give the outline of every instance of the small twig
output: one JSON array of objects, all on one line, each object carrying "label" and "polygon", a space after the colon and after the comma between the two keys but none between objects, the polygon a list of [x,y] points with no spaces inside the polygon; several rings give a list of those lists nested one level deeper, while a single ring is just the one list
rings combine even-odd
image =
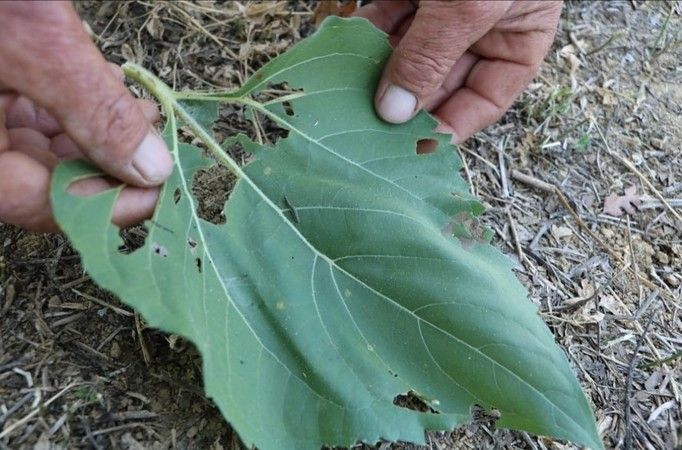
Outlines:
[{"label": "small twig", "polygon": [[134,315],[135,327],[144,361],[147,366],[149,366],[151,359],[142,331],[142,327],[140,319],[139,314],[135,313]]},{"label": "small twig", "polygon": [[115,329],[113,333],[112,333],[108,336],[97,346],[95,350],[99,351],[108,343],[115,338],[117,334],[125,328],[124,326],[120,326]]},{"label": "small twig", "polygon": [[75,340],[74,345],[75,345],[83,350],[87,351],[93,355],[98,357],[106,361],[111,361],[110,357],[100,352],[81,342]]},{"label": "small twig", "polygon": [[21,398],[11,407],[7,410],[4,414],[0,415],[0,425],[3,425],[7,419],[17,411],[35,395],[33,391],[27,393]]},{"label": "small twig", "polygon": [[626,384],[624,396],[624,426],[625,430],[624,435],[624,450],[632,450],[632,444],[631,417],[630,399],[632,394],[632,387],[635,365],[637,359],[637,355],[656,314],[655,310],[651,314],[645,326],[636,343],[631,360],[628,366],[628,370],[626,380]]},{"label": "small twig", "polygon": [[508,183],[507,176],[507,171],[505,161],[504,148],[506,143],[506,139],[502,139],[499,143],[497,147],[499,170],[502,192],[501,194],[502,198],[507,198],[510,196]]},{"label": "small twig", "polygon": [[670,8],[669,12],[663,25],[652,47],[652,57],[658,56],[657,49],[667,30],[673,13],[675,8],[674,3]]},{"label": "small twig", "polygon": [[[648,196],[645,196],[641,199],[642,203],[637,208],[641,210],[648,209],[657,209],[665,206],[664,205],[663,202],[660,201]],[[667,202],[671,208],[682,208],[682,199],[674,198],[676,199],[667,199]]]},{"label": "small twig", "polygon": [[146,410],[139,410],[137,411],[126,411],[111,413],[110,418],[115,421],[145,420],[154,419],[158,417],[158,414],[154,412]]},{"label": "small twig", "polygon": [[145,423],[135,422],[133,423],[129,423],[98,430],[92,432],[92,436],[95,437],[101,435],[108,434],[117,431],[139,427],[145,428],[145,430],[149,431],[153,430]]},{"label": "small twig", "polygon": [[601,51],[607,47],[613,42],[620,38],[622,36],[622,32],[617,32],[612,35],[601,45],[596,48],[591,50],[586,53],[587,56],[597,53]]},{"label": "small twig", "polygon": [[510,225],[512,237],[514,244],[520,263],[523,264],[526,262],[526,257],[522,248],[518,235],[515,222],[508,208],[506,210],[507,217]]},{"label": "small twig", "polygon": [[459,144],[455,148],[458,154],[459,158],[462,163],[463,168],[470,188],[470,193],[473,195],[477,195],[475,191],[474,185],[467,161],[464,157],[462,153]]},{"label": "small twig", "polygon": [[82,297],[93,302],[110,309],[119,314],[129,317],[134,314],[130,312],[112,305],[102,300],[88,294],[82,292],[72,288],[72,292],[73,292]]},{"label": "small twig", "polygon": [[663,365],[676,360],[682,358],[682,350],[681,350],[665,358],[650,362],[639,366],[642,369],[646,369],[654,367],[659,367]]},{"label": "small twig", "polygon": [[522,432],[521,434],[523,438],[523,439],[529,447],[533,450],[539,450],[537,446],[533,441],[530,436],[526,432]]},{"label": "small twig", "polygon": [[642,302],[642,294],[643,290],[640,281],[639,268],[635,254],[633,245],[632,240],[632,236],[630,218],[628,214],[626,217],[628,245],[630,256],[630,261],[632,265],[635,275],[635,279],[637,283],[638,291],[639,295],[637,304],[641,306]]},{"label": "small twig", "polygon": [[65,290],[68,289],[74,288],[81,284],[82,284],[90,280],[90,277],[87,275],[84,276],[79,278],[75,280],[68,282],[61,286],[61,289]]},{"label": "small twig", "polygon": [[548,183],[529,175],[523,173],[516,170],[511,170],[510,174],[511,178],[536,188],[547,192],[554,193],[555,191],[555,185]]}]

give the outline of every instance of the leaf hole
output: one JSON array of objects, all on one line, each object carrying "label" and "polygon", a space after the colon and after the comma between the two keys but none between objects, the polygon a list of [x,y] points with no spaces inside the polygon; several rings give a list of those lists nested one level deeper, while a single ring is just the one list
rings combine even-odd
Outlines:
[{"label": "leaf hole", "polygon": [[492,237],[490,230],[482,223],[480,219],[468,211],[462,211],[454,216],[445,226],[441,231],[444,236],[451,236],[457,238],[465,250],[470,250],[475,244],[482,243],[488,243]]},{"label": "leaf hole", "polygon": [[493,408],[491,409],[486,409],[479,405],[475,404],[470,407],[470,412],[473,422],[478,423],[487,424],[493,429],[495,422],[501,418],[501,414],[499,410]]},{"label": "leaf hole", "polygon": [[426,138],[428,139],[421,139],[416,142],[416,154],[421,155],[427,154],[431,153],[435,151],[438,145],[438,141],[434,139]]},{"label": "leaf hole", "polygon": [[236,179],[232,173],[225,167],[220,165],[215,165],[206,169],[202,169],[197,172],[193,180],[192,191],[197,200],[197,215],[201,218],[213,224],[222,224],[226,222],[226,218],[224,214],[224,207],[234,186]]},{"label": "leaf hole", "polygon": [[153,242],[151,246],[152,253],[159,257],[164,258],[168,258],[169,254],[168,250],[163,246],[156,242]]},{"label": "leaf hole", "polygon": [[130,254],[141,248],[145,245],[146,239],[148,235],[148,229],[143,224],[119,229],[119,235],[123,243],[118,248],[119,253],[126,255]]},{"label": "leaf hole", "polygon": [[294,111],[289,101],[286,101],[282,103],[282,106],[284,110],[286,115],[291,116],[295,115],[294,114]]},{"label": "leaf hole", "polygon": [[[287,138],[290,130],[281,126],[276,122],[270,118],[260,113],[256,113],[256,121],[260,129],[260,134],[256,136],[255,141],[260,142],[267,145],[274,146],[279,140]],[[292,114],[293,116],[293,109]]]},{"label": "leaf hole", "polygon": [[202,259],[198,257],[195,260],[195,262],[197,269],[199,273],[202,273]]},{"label": "leaf hole", "polygon": [[410,391],[405,394],[400,394],[395,397],[393,401],[393,404],[400,407],[415,411],[424,412],[437,413],[437,411],[432,408],[421,398],[413,391]]},{"label": "leaf hole", "polygon": [[234,161],[236,161],[240,167],[247,164],[251,158],[250,154],[244,147],[241,143],[236,142],[223,149]]},{"label": "leaf hole", "polygon": [[195,240],[190,237],[187,242],[189,248],[191,253],[194,254],[196,251],[198,244]]},{"label": "leaf hole", "polygon": [[179,187],[175,189],[173,195],[173,200],[174,204],[178,204],[182,196],[180,188]]}]

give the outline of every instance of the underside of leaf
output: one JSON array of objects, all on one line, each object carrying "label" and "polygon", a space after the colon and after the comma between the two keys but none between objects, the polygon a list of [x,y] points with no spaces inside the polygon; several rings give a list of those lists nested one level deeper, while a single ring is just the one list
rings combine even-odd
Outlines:
[{"label": "underside of leaf", "polygon": [[[53,202],[56,218],[73,243],[93,278],[143,314],[151,325],[191,338],[203,355],[206,390],[246,443],[262,449],[318,449],[323,445],[350,445],[382,439],[424,442],[424,429],[447,429],[469,421],[472,404],[501,412],[498,425],[571,440],[601,449],[590,408],[565,357],[512,272],[510,261],[490,245],[475,219],[483,210],[459,175],[460,162],[447,137],[433,132],[437,122],[424,112],[405,125],[384,124],[373,114],[372,95],[390,49],[384,35],[364,20],[328,18],[318,32],[260,69],[237,93],[173,93],[137,67],[130,70],[160,99],[169,117],[164,134],[177,166],[164,188],[144,246],[129,255],[120,254],[118,229],[108,222],[119,189],[89,198],[72,197],[65,190],[74,180],[98,174],[83,162],[60,165],[53,179]],[[198,148],[177,142],[179,124],[187,125],[221,163],[226,164],[239,178],[224,209],[224,224],[212,224],[199,217],[191,183],[198,170],[216,164]],[[241,103],[290,132],[270,148],[240,135],[220,144],[210,132],[221,102]],[[395,396],[412,391],[436,413],[412,411],[393,404]],[[240,168],[222,149],[237,142],[254,156],[246,166]],[[260,103],[258,94],[284,82],[292,92]],[[434,153],[416,154],[417,142],[426,138],[437,142]]]}]

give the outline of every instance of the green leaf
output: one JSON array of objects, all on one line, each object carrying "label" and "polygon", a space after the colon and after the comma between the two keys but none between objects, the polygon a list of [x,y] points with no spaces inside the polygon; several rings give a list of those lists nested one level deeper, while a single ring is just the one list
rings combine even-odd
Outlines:
[{"label": "green leaf", "polygon": [[[433,132],[436,122],[424,112],[405,125],[390,125],[376,118],[372,104],[373,91],[390,51],[385,35],[363,20],[329,18],[317,33],[263,67],[236,93],[174,93],[142,68],[127,65],[126,72],[150,89],[164,105],[168,119],[165,134],[177,168],[164,187],[144,246],[127,256],[119,252],[119,230],[108,222],[118,189],[88,199],[71,196],[65,190],[73,181],[98,173],[83,163],[62,164],[54,174],[52,198],[56,217],[97,282],[140,311],[151,325],[191,338],[203,355],[205,389],[247,444],[264,449],[318,449],[322,444],[351,446],[358,441],[401,440],[424,443],[424,429],[447,429],[469,421],[472,404],[501,411],[498,425],[574,441],[601,449],[591,410],[563,354],[511,270],[511,261],[489,245],[475,218],[483,210],[458,174],[461,164],[446,136]],[[230,138],[255,156],[243,169],[228,157],[209,130],[220,102],[242,103],[290,132],[273,147],[257,144],[242,136]],[[225,207],[226,224],[215,225],[198,218],[191,183],[198,169],[215,164],[198,149],[177,141],[178,120],[186,124],[220,162],[228,166],[239,178]],[[394,405],[394,398],[412,390],[437,413],[413,411]],[[259,93],[284,82],[293,93],[260,103]],[[416,143],[423,138],[437,141],[436,153],[416,155]]]}]

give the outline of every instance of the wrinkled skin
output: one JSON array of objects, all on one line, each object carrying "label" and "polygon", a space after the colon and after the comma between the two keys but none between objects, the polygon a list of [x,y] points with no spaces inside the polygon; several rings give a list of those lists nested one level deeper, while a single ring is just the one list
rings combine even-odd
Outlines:
[{"label": "wrinkled skin", "polygon": [[[152,125],[160,118],[156,105],[134,99],[124,85],[120,69],[109,65],[84,31],[71,2],[29,2],[0,2],[0,28],[3,32],[0,48],[0,143],[0,221],[37,231],[56,231],[57,227],[51,213],[48,195],[51,173],[58,161],[64,158],[85,158],[96,164],[111,177],[82,180],[69,188],[76,195],[91,195],[106,189],[121,180],[129,185],[117,201],[112,220],[119,225],[129,225],[151,215],[158,196],[159,186],[172,170],[172,161],[166,147]],[[444,1],[378,1],[358,9],[357,15],[364,17],[389,34],[395,48],[376,91],[375,102],[377,112],[384,120],[397,123],[408,121],[420,108],[432,111],[441,122],[438,130],[453,134],[453,142],[459,143],[499,118],[534,76],[553,39],[561,8],[561,2],[483,1],[450,2]]]}]

